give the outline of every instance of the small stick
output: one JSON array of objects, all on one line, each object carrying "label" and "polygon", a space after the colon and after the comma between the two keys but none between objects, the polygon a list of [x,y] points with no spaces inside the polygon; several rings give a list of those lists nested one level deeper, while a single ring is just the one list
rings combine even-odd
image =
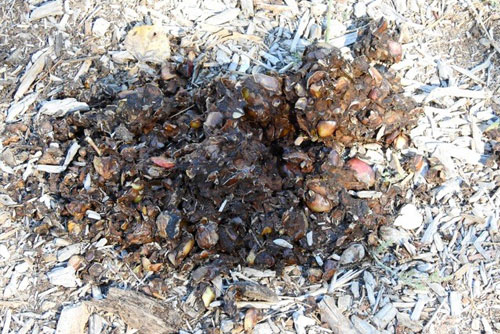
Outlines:
[{"label": "small stick", "polygon": [[102,153],[95,143],[92,138],[88,137],[85,138],[85,139],[93,149],[97,152],[98,156],[101,156],[102,154]]}]

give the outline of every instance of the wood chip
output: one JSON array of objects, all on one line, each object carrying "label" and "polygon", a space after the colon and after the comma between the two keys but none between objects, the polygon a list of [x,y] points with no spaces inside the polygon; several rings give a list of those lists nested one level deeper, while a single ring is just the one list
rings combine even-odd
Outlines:
[{"label": "wood chip", "polygon": [[170,305],[148,297],[134,291],[118,289],[119,288],[110,288],[107,296],[104,300],[92,301],[88,303],[100,310],[101,310],[119,315],[128,326],[137,330],[142,334],[164,334],[177,332],[182,325],[182,318],[179,313],[179,309],[175,307],[170,303]]},{"label": "wood chip", "polygon": [[206,24],[213,25],[221,25],[232,21],[236,19],[240,12],[240,9],[236,8],[231,8],[223,11],[215,15],[210,17],[206,20],[205,21]]},{"label": "wood chip", "polygon": [[16,121],[17,117],[18,117],[24,114],[28,109],[34,103],[38,97],[38,92],[35,92],[28,95],[18,102],[13,102],[7,111],[7,116],[5,120],[7,123],[11,122]]},{"label": "wood chip", "polygon": [[33,64],[27,70],[20,80],[21,81],[17,90],[14,96],[15,101],[19,100],[25,94],[36,79],[38,75],[42,72],[45,66],[47,59],[52,52],[52,48],[48,48],[40,54],[36,60],[34,60]]},{"label": "wood chip", "polygon": [[60,100],[54,100],[42,102],[42,106],[39,111],[40,114],[55,117],[61,117],[65,116],[68,112],[83,111],[87,111],[90,109],[87,103],[78,101],[74,98],[67,98]]},{"label": "wood chip", "polygon": [[50,1],[45,3],[40,6],[36,7],[31,13],[29,18],[31,22],[32,21],[38,20],[42,18],[50,16],[63,15],[64,13],[62,0],[57,0],[53,1]]},{"label": "wood chip", "polygon": [[56,329],[55,334],[84,334],[84,329],[87,322],[90,314],[85,303],[69,306],[64,307],[59,318]]},{"label": "wood chip", "polygon": [[462,298],[460,293],[456,291],[451,291],[449,295],[450,312],[451,316],[458,317],[461,315],[463,309],[462,302],[461,298]]},{"label": "wood chip", "polygon": [[66,170],[69,165],[78,151],[80,147],[80,146],[77,142],[73,142],[73,143],[68,150],[64,163],[60,166],[50,165],[37,165],[37,169],[44,172],[51,173],[60,173]]},{"label": "wood chip", "polygon": [[342,312],[335,306],[335,302],[333,297],[328,296],[324,296],[318,305],[320,311],[321,317],[322,322],[326,322],[329,326],[332,331],[336,334],[359,334],[352,324],[350,320],[342,314]]}]

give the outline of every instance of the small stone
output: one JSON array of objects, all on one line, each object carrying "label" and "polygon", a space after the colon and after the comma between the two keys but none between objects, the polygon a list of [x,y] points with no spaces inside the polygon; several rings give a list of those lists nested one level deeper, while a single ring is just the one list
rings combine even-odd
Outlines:
[{"label": "small stone", "polygon": [[218,126],[222,124],[223,120],[223,114],[219,112],[210,112],[207,116],[207,117],[204,123],[204,127],[211,128],[217,127]]},{"label": "small stone", "polygon": [[363,246],[360,244],[354,244],[350,246],[342,253],[342,254],[339,261],[340,264],[348,264],[352,263],[357,262],[363,259],[365,255],[365,251]]},{"label": "small stone", "polygon": [[359,2],[354,5],[354,13],[355,17],[360,18],[365,16],[366,14],[366,6],[363,2]]},{"label": "small stone", "polygon": [[106,33],[110,26],[110,22],[102,18],[97,18],[94,22],[92,28],[92,33],[97,36],[99,37],[103,37]]},{"label": "small stone", "polygon": [[423,221],[423,217],[414,204],[407,204],[401,209],[400,214],[395,220],[394,223],[395,226],[399,226],[405,229],[411,230],[416,229],[422,225]]}]

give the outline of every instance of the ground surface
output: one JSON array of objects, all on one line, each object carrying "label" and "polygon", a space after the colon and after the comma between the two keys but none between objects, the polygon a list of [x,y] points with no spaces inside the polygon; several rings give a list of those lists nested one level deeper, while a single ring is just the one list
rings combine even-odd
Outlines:
[{"label": "ground surface", "polygon": [[[416,332],[455,333],[461,332],[492,333],[500,330],[500,279],[498,241],[500,190],[498,117],[500,108],[500,4],[496,1],[333,1],[330,21],[325,2],[293,1],[161,1],[121,2],[68,1],[51,3],[48,17],[34,18],[41,1],[1,1],[0,6],[1,27],[0,36],[0,197],[0,317],[1,333],[135,333],[150,333],[156,320],[170,333],[243,332],[246,325],[258,333],[318,333],[339,332],[338,326],[353,323],[352,333],[412,333]],[[220,76],[239,81],[247,73],[290,73],[300,68],[304,47],[327,36],[347,57],[358,29],[384,16],[399,31],[404,53],[402,61],[392,66],[406,92],[425,108],[417,126],[409,134],[411,147],[402,149],[371,144],[354,145],[346,155],[363,157],[401,196],[389,209],[392,222],[406,203],[414,203],[423,220],[414,219],[419,213],[405,214],[389,229],[379,230],[376,236],[364,236],[355,248],[314,246],[303,264],[250,267],[248,257],[222,269],[193,256],[179,262],[156,242],[146,242],[148,247],[123,249],[105,230],[98,230],[107,210],[88,199],[92,208],[67,206],[67,199],[94,187],[95,182],[86,181],[86,153],[112,143],[92,136],[97,127],[105,132],[108,119],[119,94],[148,82],[158,82],[161,67],[123,54],[125,34],[137,24],[162,24],[168,32],[172,62],[190,75],[177,83],[195,89]],[[88,104],[97,117],[76,132],[77,141],[67,140],[72,126],[62,127],[72,115],[47,115],[40,102],[69,97]],[[315,239],[321,230],[330,232],[332,221],[306,211]],[[40,165],[61,165],[76,142],[74,160],[64,170],[50,175],[36,167]],[[424,167],[415,174],[408,170],[409,157],[424,156]],[[182,117],[195,117],[196,113],[176,99]],[[127,300],[116,293],[115,287],[140,292]],[[148,306],[150,318],[139,312],[133,300]],[[342,265],[349,250],[358,261]],[[375,191],[356,195],[377,199],[381,194]],[[26,80],[28,72],[34,71],[32,83]],[[77,327],[71,330],[63,328],[70,323]],[[140,192],[140,184],[131,188]],[[126,131],[115,136],[127,137]]]}]

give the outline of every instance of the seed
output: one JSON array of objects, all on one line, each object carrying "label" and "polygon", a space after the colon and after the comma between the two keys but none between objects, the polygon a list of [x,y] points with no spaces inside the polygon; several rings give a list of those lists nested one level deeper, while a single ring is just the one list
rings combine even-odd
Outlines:
[{"label": "seed", "polygon": [[306,201],[306,205],[314,212],[329,212],[332,208],[333,207],[330,201],[325,197],[319,194],[312,191],[309,191],[306,196],[307,197]]},{"label": "seed", "polygon": [[337,127],[337,122],[335,121],[320,121],[317,126],[317,130],[319,137],[325,138],[330,136],[333,135],[333,134]]},{"label": "seed", "polygon": [[375,174],[372,168],[368,164],[361,160],[357,158],[352,158],[346,163],[347,167],[355,172],[355,176],[357,180],[364,183],[369,187],[373,186],[375,182]]}]

